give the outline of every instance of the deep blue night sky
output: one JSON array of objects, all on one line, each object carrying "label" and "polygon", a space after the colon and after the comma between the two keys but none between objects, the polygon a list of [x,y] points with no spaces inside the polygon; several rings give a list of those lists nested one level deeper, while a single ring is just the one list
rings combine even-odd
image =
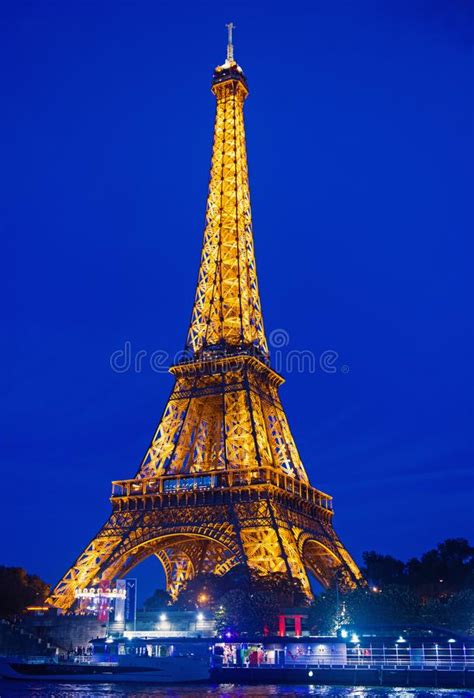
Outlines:
[{"label": "deep blue night sky", "polygon": [[[276,3],[46,2],[4,2],[0,11],[2,182],[1,224],[5,262],[2,364],[6,387],[2,400],[4,434],[0,564],[20,565],[54,583],[100,527],[109,513],[110,480],[134,476],[173,385],[170,375],[155,373],[145,359],[141,372],[113,373],[108,359],[129,340],[133,353],[161,349],[173,355],[184,343],[194,292],[203,229],[215,101],[209,89],[213,67],[225,59],[225,21],[236,22],[236,58],[247,74],[251,92],[245,108],[257,261],[267,333],[282,328],[290,335],[287,350],[338,351],[336,374],[287,371],[282,396],[298,446],[314,485],[335,495],[335,529],[358,561],[367,548],[408,558],[451,536],[472,536],[473,482],[471,428],[472,355],[470,230],[471,150],[471,8],[469,2],[421,1]],[[139,576],[146,591],[162,580],[158,562],[147,562]]]}]

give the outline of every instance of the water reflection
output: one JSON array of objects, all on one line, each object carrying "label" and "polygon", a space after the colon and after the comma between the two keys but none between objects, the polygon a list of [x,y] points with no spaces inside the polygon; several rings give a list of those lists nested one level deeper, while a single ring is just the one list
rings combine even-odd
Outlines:
[{"label": "water reflection", "polygon": [[287,698],[299,698],[303,696],[318,696],[322,698],[444,698],[472,698],[474,694],[468,690],[446,689],[386,688],[348,687],[306,685],[302,686],[294,685],[241,686],[231,684],[215,685],[190,685],[162,686],[143,684],[136,685],[114,684],[86,684],[0,681],[0,698],[161,698],[207,698],[212,695],[222,698],[268,698],[274,696],[283,696]]}]

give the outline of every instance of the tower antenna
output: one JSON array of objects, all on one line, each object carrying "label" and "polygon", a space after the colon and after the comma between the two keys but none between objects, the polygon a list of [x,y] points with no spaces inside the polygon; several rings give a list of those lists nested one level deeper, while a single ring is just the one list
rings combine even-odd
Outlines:
[{"label": "tower antenna", "polygon": [[233,30],[237,27],[231,22],[225,25],[228,31],[227,57],[227,62],[234,62],[233,43]]}]

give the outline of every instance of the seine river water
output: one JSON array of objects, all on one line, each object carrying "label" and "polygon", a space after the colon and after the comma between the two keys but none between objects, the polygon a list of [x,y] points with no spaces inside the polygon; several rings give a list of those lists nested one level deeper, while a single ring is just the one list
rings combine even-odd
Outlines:
[{"label": "seine river water", "polygon": [[251,686],[225,685],[176,685],[166,687],[148,684],[133,685],[127,684],[105,683],[101,684],[28,682],[0,681],[0,698],[94,698],[207,698],[214,696],[225,698],[266,698],[280,696],[287,698],[298,698],[302,696],[319,696],[326,698],[473,698],[474,693],[468,690],[395,688],[340,687],[284,685]]}]

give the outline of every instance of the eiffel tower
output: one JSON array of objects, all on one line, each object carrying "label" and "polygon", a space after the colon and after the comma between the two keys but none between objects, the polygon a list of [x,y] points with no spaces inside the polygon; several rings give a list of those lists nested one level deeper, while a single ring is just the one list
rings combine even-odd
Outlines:
[{"label": "eiffel tower", "polygon": [[55,587],[48,600],[51,605],[66,610],[73,608],[77,590],[123,576],[148,556],[155,555],[164,566],[168,591],[175,599],[188,581],[201,572],[223,575],[237,565],[244,565],[251,577],[279,572],[299,581],[306,595],[312,597],[308,572],[326,587],[337,576],[341,585],[351,588],[361,581],[361,573],[332,528],[332,497],[310,486],[277,391],[284,379],[271,368],[259,297],[254,250],[243,113],[248,87],[243,71],[234,59],[231,23],[226,61],[214,70],[212,86],[216,107],[212,160],[205,229],[197,287],[186,347],[187,358],[170,367],[176,382],[157,429],[134,479],[113,481],[110,518]]}]

